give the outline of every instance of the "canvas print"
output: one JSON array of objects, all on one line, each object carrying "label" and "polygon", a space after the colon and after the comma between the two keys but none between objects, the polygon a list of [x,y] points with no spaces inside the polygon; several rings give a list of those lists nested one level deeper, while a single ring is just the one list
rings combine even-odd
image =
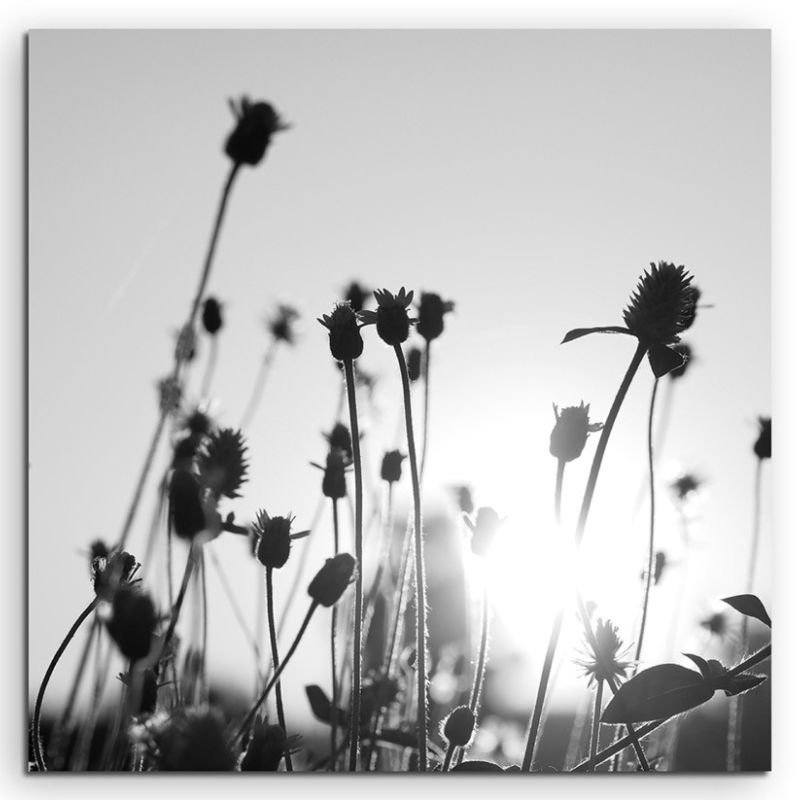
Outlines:
[{"label": "canvas print", "polygon": [[161,31],[41,30],[28,37],[28,772],[535,773],[745,772],[770,770],[771,573],[770,248],[770,38],[768,30],[361,30]]}]

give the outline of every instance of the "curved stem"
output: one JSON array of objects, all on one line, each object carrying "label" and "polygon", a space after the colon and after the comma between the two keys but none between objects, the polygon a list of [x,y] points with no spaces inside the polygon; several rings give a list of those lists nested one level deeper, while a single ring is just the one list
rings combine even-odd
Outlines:
[{"label": "curved stem", "polygon": [[277,669],[261,694],[249,711],[239,729],[233,739],[231,744],[234,744],[240,740],[252,722],[258,710],[276,684],[279,679],[281,674],[289,662],[294,653],[308,626],[314,612],[318,606],[317,602],[312,600],[308,610],[299,630],[283,661]]},{"label": "curved stem", "polygon": [[[530,721],[525,752],[522,765],[522,772],[529,772],[533,766],[539,729],[541,724],[548,685],[563,622],[563,608],[560,608],[554,620],[543,664],[536,698]],[[560,528],[563,487],[563,479],[566,462],[562,459],[558,459],[554,496],[554,511],[557,524]]]},{"label": "curved stem", "polygon": [[350,750],[349,771],[357,772],[359,756],[359,736],[361,692],[362,632],[363,598],[363,494],[360,443],[355,382],[353,361],[349,359],[344,361],[344,367],[346,380],[355,476],[355,556],[358,567],[356,571],[353,645],[352,684],[350,722]]},{"label": "curved stem", "polygon": [[442,771],[445,773],[449,771],[451,761],[455,750],[455,746],[452,742],[448,742],[448,746],[443,764]]},{"label": "curved stem", "polygon": [[[728,771],[741,771],[741,743],[743,724],[742,706],[744,701],[744,696],[736,695],[732,699],[729,709],[726,755],[726,767]],[[748,567],[748,574],[746,586],[746,593],[751,594],[754,588],[760,533],[762,470],[763,459],[757,457],[754,492],[754,508],[753,531]],[[748,617],[743,615],[740,633],[742,650],[746,651],[748,635]]]},{"label": "curved stem", "polygon": [[410,386],[406,362],[401,347],[395,344],[394,348],[400,371],[403,391],[406,427],[414,507],[414,535],[416,586],[416,627],[417,713],[417,723],[419,772],[425,773],[427,769],[427,726],[428,714],[427,691],[426,653],[427,616],[420,489],[411,407]]},{"label": "curved stem", "polygon": [[602,709],[603,681],[599,680],[596,684],[595,693],[595,699],[593,711],[590,747],[590,754],[588,771],[593,772],[596,770],[596,760],[599,737],[600,719]]},{"label": "curved stem", "polygon": [[79,615],[67,633],[50,662],[39,689],[35,703],[32,724],[32,746],[34,758],[38,771],[42,772],[47,771],[42,750],[40,725],[41,721],[41,710],[45,692],[50,679],[62,655],[78,630],[87,617],[93,612],[99,603],[99,599],[95,597]]},{"label": "curved stem", "polygon": [[584,534],[600,469],[607,444],[612,430],[623,401],[632,382],[634,376],[648,349],[642,342],[638,342],[632,359],[619,387],[602,429],[591,467],[579,515],[575,536],[576,544],[580,544]]},{"label": "curved stem", "polygon": [[245,430],[251,423],[262,398],[267,379],[277,346],[275,341],[272,341],[266,352],[259,369],[254,386],[253,390],[247,404],[239,426],[241,430]]},{"label": "curved stem", "polygon": [[[275,624],[272,568],[267,567],[265,571],[268,629],[274,672],[278,671],[280,663],[279,658]],[[275,687],[276,706],[278,721],[282,730],[286,735],[286,727],[281,685],[279,680]],[[287,772],[293,772],[293,769],[288,746],[285,753],[285,760]]]},{"label": "curved stem", "polygon": [[421,481],[424,473],[429,435],[429,396],[430,374],[431,342],[427,339],[425,343],[424,360],[424,391],[423,418],[421,456],[419,471]]},{"label": "curved stem", "polygon": [[654,560],[655,504],[654,475],[653,424],[656,397],[659,379],[655,377],[651,395],[648,419],[648,433],[647,437],[648,445],[649,490],[650,502],[649,533],[648,558],[640,627],[634,659],[635,665],[634,669],[638,669],[638,665],[641,657],[649,602],[649,597],[652,584]]},{"label": "curved stem", "polygon": [[[331,698],[330,721],[330,756],[329,767],[330,771],[336,772],[338,747],[337,742],[339,698],[339,682],[337,678],[337,666],[336,637],[338,622],[337,606],[333,605],[331,611],[330,646],[331,664]],[[334,556],[339,553],[338,499],[332,498],[332,513],[334,540]]]}]

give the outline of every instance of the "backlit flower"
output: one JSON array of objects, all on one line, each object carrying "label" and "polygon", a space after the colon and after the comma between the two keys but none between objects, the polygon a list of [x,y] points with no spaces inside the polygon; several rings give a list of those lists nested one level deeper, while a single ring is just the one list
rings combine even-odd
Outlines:
[{"label": "backlit flower", "polygon": [[284,566],[290,554],[291,538],[291,525],[294,519],[292,515],[270,517],[265,510],[258,510],[256,520],[252,527],[253,532],[258,538],[255,553],[261,564],[270,569],[278,569]]},{"label": "backlit flower", "polygon": [[474,521],[465,515],[463,519],[472,532],[471,546],[474,553],[479,556],[485,555],[490,548],[499,529],[504,521],[492,507],[481,507],[477,511]]},{"label": "backlit flower", "polygon": [[584,657],[575,661],[589,678],[589,682],[610,681],[617,676],[625,676],[627,669],[631,666],[631,662],[620,660],[625,654],[623,642],[619,636],[617,627],[612,624],[610,620],[597,619],[594,636],[597,647],[596,653],[588,640],[585,644],[586,649]]},{"label": "backlit flower", "polygon": [[444,301],[439,294],[428,292],[421,292],[418,307],[419,316],[417,330],[424,339],[429,342],[441,335],[444,329],[444,314],[453,311],[455,304],[451,301]]},{"label": "backlit flower", "polygon": [[569,462],[578,458],[582,453],[588,438],[589,433],[598,431],[603,427],[601,423],[590,423],[589,418],[590,405],[582,402],[576,407],[567,407],[560,410],[554,403],[553,408],[556,421],[550,437],[550,453],[561,461]]},{"label": "backlit flower", "polygon": [[421,374],[422,352],[418,347],[411,347],[406,352],[406,359],[408,374],[410,382],[414,383],[419,379]]},{"label": "backlit flower", "polygon": [[300,314],[298,310],[292,306],[287,304],[279,304],[274,314],[269,318],[267,323],[269,331],[276,342],[285,342],[286,344],[293,345],[296,339],[296,322],[300,318]]},{"label": "backlit flower", "polygon": [[401,471],[402,461],[407,457],[398,450],[393,450],[385,453],[382,460],[381,469],[381,479],[389,483],[399,482],[401,476]]},{"label": "backlit flower", "polygon": [[308,594],[314,601],[325,607],[331,607],[338,601],[351,581],[356,565],[355,559],[347,553],[339,553],[332,558],[326,559],[325,563],[312,580],[308,588]]},{"label": "backlit flower", "polygon": [[236,120],[236,126],[226,141],[225,152],[236,164],[256,165],[262,160],[274,134],[288,128],[271,105],[265,102],[251,103],[247,96],[243,96],[238,104],[234,101],[229,101]]},{"label": "backlit flower", "polygon": [[349,303],[354,312],[358,312],[363,310],[365,301],[370,293],[367,289],[354,280],[347,288],[344,295],[345,302]]},{"label": "backlit flower", "polygon": [[114,595],[112,603],[112,615],[107,624],[108,631],[123,655],[132,661],[144,658],[150,652],[153,634],[157,623],[157,616],[154,604],[149,595],[134,586],[127,585],[120,588]]},{"label": "backlit flower", "polygon": [[759,421],[760,429],[758,437],[754,445],[754,451],[759,460],[771,458],[771,417],[759,417]]},{"label": "backlit flower", "polygon": [[635,336],[646,349],[654,376],[660,377],[683,365],[685,357],[670,346],[679,343],[679,335],[689,327],[694,320],[699,293],[691,284],[693,277],[687,273],[684,267],[661,261],[657,264],[651,263],[650,270],[642,275],[623,315],[625,326],[603,326],[570,330],[562,341],[568,342],[591,333],[620,333]]},{"label": "backlit flower", "polygon": [[200,473],[204,484],[218,497],[225,496],[232,499],[240,496],[238,491],[246,480],[249,467],[246,458],[247,448],[242,431],[226,428],[215,432],[209,436],[199,461]]},{"label": "backlit flower", "polygon": [[359,313],[359,317],[364,325],[376,324],[378,334],[382,340],[391,346],[402,344],[408,337],[411,323],[416,321],[409,318],[408,313],[408,308],[413,300],[414,291],[406,293],[406,288],[402,287],[396,295],[385,289],[373,292],[379,307],[374,311],[363,311]]},{"label": "backlit flower", "polygon": [[223,322],[220,303],[214,297],[208,297],[204,303],[202,313],[202,323],[205,329],[209,334],[214,335],[221,329]]},{"label": "backlit flower", "polygon": [[329,331],[329,345],[332,356],[338,361],[352,360],[357,358],[363,353],[363,343],[356,314],[349,302],[336,304],[331,314],[323,316],[317,320]]}]

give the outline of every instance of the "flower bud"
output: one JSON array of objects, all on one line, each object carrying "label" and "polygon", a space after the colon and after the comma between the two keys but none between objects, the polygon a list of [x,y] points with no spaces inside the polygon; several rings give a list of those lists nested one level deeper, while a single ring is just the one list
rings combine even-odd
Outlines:
[{"label": "flower bud", "polygon": [[378,334],[383,341],[391,346],[402,344],[408,337],[412,320],[409,318],[407,310],[413,299],[414,291],[406,293],[405,288],[401,287],[400,291],[395,295],[385,289],[373,292],[379,307],[374,311],[361,311],[359,317],[365,325],[376,324]]},{"label": "flower bud", "polygon": [[308,594],[314,601],[325,607],[331,607],[338,601],[351,581],[356,564],[355,559],[347,553],[340,553],[330,559],[326,559],[325,563],[312,580],[308,588]]},{"label": "flower bud", "polygon": [[206,519],[200,496],[200,485],[193,474],[184,469],[177,469],[173,472],[169,490],[170,512],[174,531],[179,538],[191,540],[206,528]]},{"label": "flower bud", "polygon": [[115,593],[112,604],[112,616],[107,624],[108,631],[123,655],[132,661],[144,658],[149,653],[157,621],[157,614],[151,598],[146,594],[131,586],[123,586]]},{"label": "flower bud", "polygon": [[411,347],[406,353],[406,358],[408,374],[410,382],[415,383],[420,377],[421,373],[422,351],[416,347]]},{"label": "flower bud", "polygon": [[393,450],[385,453],[383,457],[381,468],[381,479],[390,483],[398,482],[401,477],[401,469],[402,461],[407,457],[398,450]]},{"label": "flower bud", "polygon": [[251,103],[247,97],[242,97],[238,106],[232,102],[233,109],[237,119],[237,125],[226,141],[225,152],[236,164],[257,165],[262,159],[274,133],[286,129],[279,116],[270,104],[263,102]]},{"label": "flower bud", "polygon": [[449,301],[443,301],[440,295],[422,291],[418,307],[419,317],[417,329],[424,339],[429,342],[441,335],[444,329],[444,314],[453,310],[454,304]]},{"label": "flower bud", "polygon": [[273,569],[278,569],[284,566],[289,557],[291,541],[291,525],[293,518],[280,516],[270,517],[265,511],[261,510],[257,513],[257,519],[253,527],[254,533],[260,537],[256,546],[256,556],[263,566]]},{"label": "flower bud", "polygon": [[338,449],[344,452],[345,459],[348,463],[353,461],[353,451],[350,431],[346,425],[337,422],[329,434],[324,434],[331,450]]},{"label": "flower bud", "polygon": [[474,523],[467,518],[466,522],[471,529],[473,534],[471,544],[473,552],[478,556],[482,556],[486,554],[491,546],[498,531],[503,522],[495,510],[489,507],[482,507],[477,510],[476,518]]},{"label": "flower bud", "polygon": [[202,314],[202,323],[206,331],[213,336],[223,327],[223,321],[221,313],[221,307],[218,301],[212,297],[208,297],[204,302]]},{"label": "flower bud", "polygon": [[767,459],[771,458],[771,417],[759,417],[759,422],[760,428],[759,435],[754,445],[754,452],[759,460]]},{"label": "flower bud", "polygon": [[595,432],[602,428],[602,423],[589,423],[589,405],[584,405],[582,400],[580,406],[563,408],[560,412],[555,404],[553,406],[556,422],[550,438],[550,453],[564,463],[577,459],[583,451],[590,432]]},{"label": "flower bud", "polygon": [[331,315],[324,315],[317,320],[329,331],[329,345],[332,356],[338,361],[352,360],[358,358],[363,353],[363,343],[356,314],[349,302],[335,304]]},{"label": "flower bud", "polygon": [[444,723],[443,735],[451,745],[464,747],[468,744],[473,734],[475,723],[475,717],[471,709],[467,706],[459,706],[453,710]]},{"label": "flower bud", "polygon": [[91,568],[94,590],[99,599],[111,602],[118,589],[131,579],[138,565],[134,556],[125,551],[115,551],[109,555],[99,555],[94,557],[91,564]]},{"label": "flower bud", "polygon": [[353,281],[346,290],[344,299],[351,307],[354,312],[362,311],[369,292],[357,282]]},{"label": "flower bud", "polygon": [[322,492],[324,496],[335,500],[340,499],[345,497],[347,493],[345,474],[346,459],[344,451],[340,449],[333,449],[328,454],[324,471],[322,486]]}]

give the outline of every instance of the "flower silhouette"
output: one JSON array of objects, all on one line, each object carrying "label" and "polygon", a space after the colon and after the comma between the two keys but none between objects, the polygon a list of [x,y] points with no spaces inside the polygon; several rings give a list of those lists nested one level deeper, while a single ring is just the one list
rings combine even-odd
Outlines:
[{"label": "flower silhouette", "polygon": [[610,682],[618,675],[623,677],[630,666],[631,662],[621,660],[625,654],[624,646],[618,632],[618,628],[609,620],[597,620],[594,634],[597,647],[596,653],[588,643],[585,657],[575,661],[588,677],[590,684],[594,681],[599,683],[604,680]]},{"label": "flower silhouette", "polygon": [[350,301],[336,303],[331,314],[323,316],[317,320],[329,331],[329,345],[332,356],[339,362],[358,358],[363,353],[363,342],[359,328],[357,316]]},{"label": "flower silhouette", "polygon": [[580,406],[563,408],[559,411],[558,407],[553,403],[553,408],[556,420],[550,439],[550,453],[560,460],[567,462],[577,459],[583,452],[589,433],[598,431],[603,428],[602,423],[589,423],[589,404],[585,404],[581,401]]},{"label": "flower silhouette", "polygon": [[251,103],[247,96],[243,96],[238,103],[232,100],[229,103],[236,119],[236,126],[227,139],[224,152],[237,164],[257,165],[263,158],[274,134],[289,128],[271,105],[265,102]]},{"label": "flower silhouette", "polygon": [[454,310],[455,304],[451,301],[444,301],[439,294],[428,292],[422,292],[420,298],[418,306],[419,320],[417,329],[420,335],[428,342],[440,336],[444,329],[444,315]]},{"label": "flower silhouette", "polygon": [[668,262],[661,261],[657,264],[651,263],[650,270],[642,275],[623,315],[625,326],[602,326],[570,330],[565,336],[562,344],[592,333],[619,333],[634,336],[645,346],[653,373],[658,378],[684,365],[684,356],[673,347],[680,341],[679,337],[694,321],[699,293],[691,284],[693,277],[687,273],[684,266],[677,266]]},{"label": "flower silhouette", "polygon": [[376,324],[378,334],[383,341],[392,346],[402,344],[408,337],[411,324],[417,321],[408,317],[408,308],[413,300],[414,295],[413,291],[406,293],[406,288],[402,287],[396,295],[385,289],[373,292],[379,307],[376,311],[361,311],[358,315],[364,325]]},{"label": "flower silhouette", "polygon": [[759,435],[754,445],[754,451],[759,460],[771,458],[771,417],[759,417],[759,424],[760,428]]}]

